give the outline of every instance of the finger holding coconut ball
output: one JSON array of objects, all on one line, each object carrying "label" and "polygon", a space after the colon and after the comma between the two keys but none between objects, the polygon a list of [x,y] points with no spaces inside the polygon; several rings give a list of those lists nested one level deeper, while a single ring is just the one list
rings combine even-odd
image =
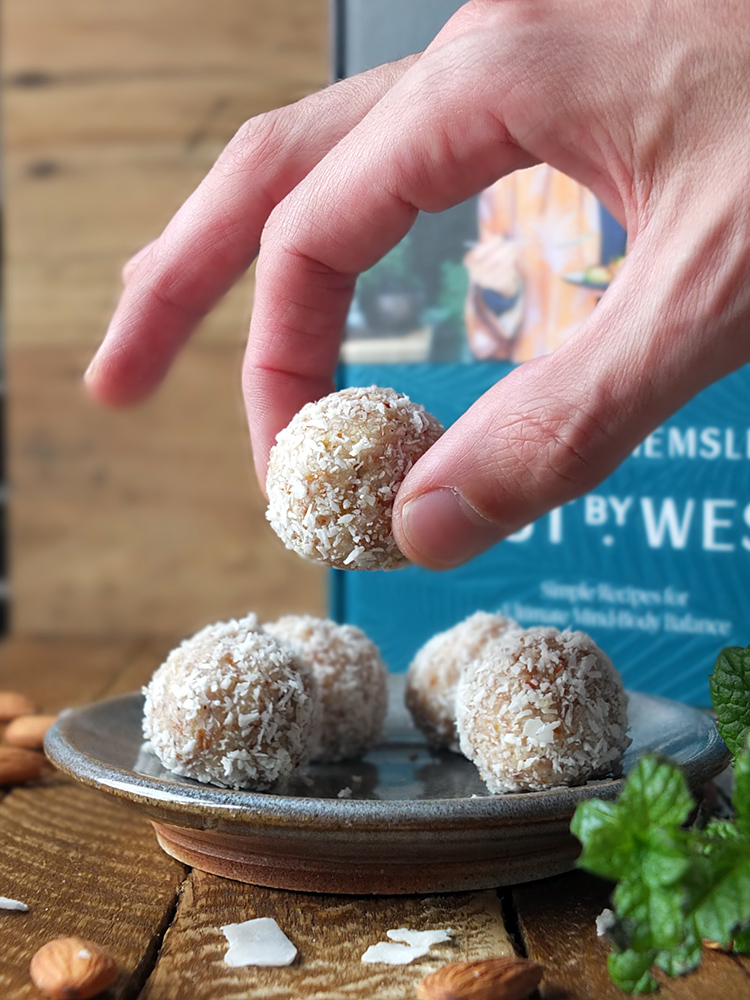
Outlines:
[{"label": "finger holding coconut ball", "polygon": [[313,761],[332,762],[360,756],[376,743],[380,735],[388,704],[387,671],[377,647],[360,628],[306,615],[288,615],[262,627],[291,651],[311,669],[316,680],[321,705],[318,727],[313,735],[310,756]]},{"label": "finger holding coconut ball", "polygon": [[426,736],[428,744],[434,749],[448,749],[459,752],[459,744],[456,726],[456,690],[462,671],[471,662],[481,656],[488,644],[503,638],[509,633],[521,631],[518,623],[500,614],[478,611],[451,628],[433,636],[418,650],[407,672],[405,702],[415,724]]},{"label": "finger holding coconut ball", "polygon": [[443,425],[422,407],[391,388],[373,386],[348,388],[305,405],[278,435],[270,454],[266,485],[268,500],[267,519],[286,547],[311,560],[340,569],[362,570],[395,569],[408,563],[393,538],[391,522],[395,494],[412,466],[443,433]]},{"label": "finger holding coconut ball", "polygon": [[491,793],[540,790],[561,785],[575,785],[616,772],[625,749],[629,746],[626,696],[618,673],[605,653],[585,633],[539,626],[488,646],[482,658],[468,666],[459,683],[456,702],[457,722],[461,751],[474,762]]},{"label": "finger holding coconut ball", "polygon": [[244,619],[210,625],[174,648],[145,689],[143,732],[163,766],[175,774],[231,788],[266,789],[288,776],[309,758],[310,743],[317,726],[319,703],[313,672],[270,635],[261,631],[254,614]]}]

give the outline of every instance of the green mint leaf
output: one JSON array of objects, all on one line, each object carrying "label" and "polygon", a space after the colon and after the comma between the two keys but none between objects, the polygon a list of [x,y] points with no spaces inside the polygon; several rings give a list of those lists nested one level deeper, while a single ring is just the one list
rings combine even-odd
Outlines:
[{"label": "green mint leaf", "polygon": [[610,952],[608,959],[608,970],[613,983],[625,992],[631,994],[644,994],[653,992],[658,988],[658,984],[650,972],[651,967],[655,964],[657,953],[655,949],[644,952],[638,952],[631,949],[621,952]]},{"label": "green mint leaf", "polygon": [[735,759],[734,766],[735,789],[733,799],[737,830],[746,838],[750,839],[750,746],[747,742]]},{"label": "green mint leaf", "polygon": [[619,811],[628,817],[629,826],[634,830],[645,831],[652,827],[666,830],[680,828],[695,805],[683,774],[673,763],[655,754],[646,754],[639,761],[628,777],[622,793],[617,803]]},{"label": "green mint leaf", "polygon": [[582,842],[583,850],[578,860],[578,865],[593,873],[616,881],[630,869],[635,846],[629,830],[623,826],[617,804],[594,799],[582,803],[578,806],[571,822],[571,831]]},{"label": "green mint leaf", "polygon": [[681,830],[670,831],[655,827],[648,831],[645,840],[647,850],[642,854],[640,866],[640,876],[646,885],[653,889],[672,886],[683,878],[690,867],[692,859],[692,851],[688,835]]},{"label": "green mint leaf", "polygon": [[686,865],[684,850],[680,843],[682,825],[693,807],[693,800],[684,777],[675,765],[654,754],[647,754],[640,759],[626,781],[619,799],[614,804],[592,799],[580,804],[573,817],[571,830],[584,846],[577,865],[596,874],[615,880],[627,877],[634,869],[652,885],[670,884],[682,876]]},{"label": "green mint leaf", "polygon": [[737,929],[750,923],[750,841],[739,834],[732,836],[716,835],[717,824],[712,824],[707,830],[709,837],[705,854],[696,858],[687,887],[687,909],[693,914],[699,936],[727,946],[734,936]]},{"label": "green mint leaf", "polygon": [[671,949],[681,944],[684,938],[684,916],[682,910],[684,891],[681,886],[649,887],[636,872],[618,883],[612,898],[617,916],[632,933],[628,945],[635,950],[643,952],[649,949]]},{"label": "green mint leaf", "polygon": [[673,949],[661,951],[657,956],[654,964],[671,977],[680,976],[692,971],[699,966],[702,954],[702,943],[693,927],[687,929],[686,939]]},{"label": "green mint leaf", "polygon": [[722,737],[733,755],[737,756],[745,745],[747,733],[750,729],[750,648],[734,647],[727,647],[718,655],[713,672],[709,679],[712,702],[717,715],[717,726]]},{"label": "green mint leaf", "polygon": [[750,954],[750,925],[749,925],[742,928],[736,932],[733,940],[734,946],[734,951],[743,954]]}]

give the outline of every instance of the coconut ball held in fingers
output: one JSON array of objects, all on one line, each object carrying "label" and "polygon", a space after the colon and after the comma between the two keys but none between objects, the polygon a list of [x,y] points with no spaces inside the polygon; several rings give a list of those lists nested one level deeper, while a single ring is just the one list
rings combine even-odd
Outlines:
[{"label": "coconut ball held in fingers", "polygon": [[411,467],[444,432],[439,421],[405,396],[389,388],[372,386],[365,388],[347,388],[304,406],[278,435],[270,454],[266,483],[268,499],[267,519],[287,547],[310,560],[340,569],[359,570],[394,569],[407,563],[392,534],[391,520],[396,493]]}]

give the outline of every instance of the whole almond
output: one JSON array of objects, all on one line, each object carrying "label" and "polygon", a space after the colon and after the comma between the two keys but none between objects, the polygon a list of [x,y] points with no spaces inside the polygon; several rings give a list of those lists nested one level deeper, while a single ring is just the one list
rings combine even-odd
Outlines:
[{"label": "whole almond", "polygon": [[503,956],[468,962],[453,963],[443,966],[421,981],[415,989],[420,1000],[525,1000],[535,989],[543,976],[543,965],[515,956]]},{"label": "whole almond", "polygon": [[34,955],[30,964],[30,976],[35,986],[48,997],[58,1000],[86,1000],[97,995],[111,985],[117,977],[118,971],[116,962],[108,951],[97,944],[76,936],[53,939],[40,948]]},{"label": "whole almond", "polygon": [[4,734],[5,743],[12,746],[34,749],[42,749],[45,735],[49,729],[57,720],[57,716],[50,715],[33,714],[18,717],[8,724]]},{"label": "whole almond", "polygon": [[9,722],[20,716],[35,713],[38,711],[36,704],[24,694],[18,692],[8,691],[0,691],[0,723]]},{"label": "whole almond", "polygon": [[7,786],[20,784],[38,779],[45,770],[50,766],[45,756],[37,751],[18,747],[0,747],[0,786]]}]

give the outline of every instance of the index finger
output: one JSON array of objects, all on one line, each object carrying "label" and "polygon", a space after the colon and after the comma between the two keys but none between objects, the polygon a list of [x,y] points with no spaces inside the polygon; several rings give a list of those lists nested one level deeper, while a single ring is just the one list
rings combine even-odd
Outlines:
[{"label": "index finger", "polygon": [[[452,73],[446,73],[445,47],[425,54],[351,132],[317,166],[272,213],[264,232],[257,266],[255,303],[243,375],[244,391],[258,477],[264,483],[269,451],[277,434],[303,404],[332,390],[341,337],[357,276],[389,251],[409,230],[419,210],[441,211],[482,190],[504,173],[537,161],[518,147],[490,108],[495,105],[497,81],[477,66],[472,38],[459,39],[449,61]],[[467,115],[467,94],[471,92],[474,114]]]},{"label": "index finger", "polygon": [[126,285],[105,338],[86,376],[89,389],[100,401],[112,404],[133,403],[148,395],[161,380],[179,349],[199,322],[251,264],[257,254],[261,231],[271,210],[395,82],[417,56],[412,56],[334,85],[291,106],[261,115],[247,122],[232,139],[200,186],[180,209],[159,238],[127,264]]}]

